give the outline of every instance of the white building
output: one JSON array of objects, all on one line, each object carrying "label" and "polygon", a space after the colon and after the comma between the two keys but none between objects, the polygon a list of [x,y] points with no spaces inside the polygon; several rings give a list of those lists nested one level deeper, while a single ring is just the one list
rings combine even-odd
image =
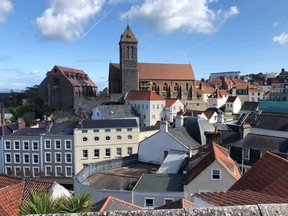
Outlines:
[{"label": "white building", "polygon": [[225,104],[227,100],[230,95],[229,93],[224,90],[219,90],[217,89],[214,93],[210,95],[208,99],[208,103],[209,107],[213,107],[218,108],[222,107],[224,104],[225,106]]},{"label": "white building", "polygon": [[228,100],[226,102],[225,108],[225,112],[236,114],[238,114],[240,112],[241,108],[241,102],[238,96],[229,96]]},{"label": "white building", "polygon": [[258,101],[263,100],[264,95],[264,91],[261,89],[249,89],[248,93],[249,101],[254,102],[260,102]]},{"label": "white building", "polygon": [[175,116],[176,118],[178,112],[182,110],[183,112],[184,110],[184,104],[178,99],[166,99],[165,103],[164,112],[165,117],[163,118],[167,121],[172,123],[175,119]]}]

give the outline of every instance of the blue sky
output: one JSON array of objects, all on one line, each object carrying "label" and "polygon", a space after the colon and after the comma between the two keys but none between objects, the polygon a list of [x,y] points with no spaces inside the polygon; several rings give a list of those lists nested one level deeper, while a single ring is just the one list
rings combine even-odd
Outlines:
[{"label": "blue sky", "polygon": [[46,73],[56,65],[84,70],[101,90],[107,85],[109,62],[119,62],[119,52],[118,45],[119,39],[127,24],[127,15],[129,24],[138,40],[138,62],[174,63],[191,63],[195,73],[196,79],[207,78],[211,72],[230,71],[241,71],[242,75],[251,73],[280,71],[283,67],[288,69],[287,65],[288,47],[288,0],[149,0],[16,0],[0,0],[0,33],[1,37],[0,60],[0,89],[21,89],[38,84],[45,78]]}]

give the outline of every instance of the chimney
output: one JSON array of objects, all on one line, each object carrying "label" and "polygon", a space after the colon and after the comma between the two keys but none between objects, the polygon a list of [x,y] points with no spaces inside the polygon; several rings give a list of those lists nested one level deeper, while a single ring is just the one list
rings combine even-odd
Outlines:
[{"label": "chimney", "polygon": [[164,121],[163,120],[160,124],[160,131],[163,132],[168,132],[168,122]]},{"label": "chimney", "polygon": [[22,130],[20,129],[25,128],[25,123],[24,119],[20,118],[18,118],[17,121],[17,130]]},{"label": "chimney", "polygon": [[5,109],[1,108],[1,122],[2,136],[4,136],[4,132],[5,122],[5,115],[4,110]]},{"label": "chimney", "polygon": [[175,127],[178,128],[182,127],[184,122],[183,110],[182,112],[182,110],[178,112],[176,117],[175,120]]},{"label": "chimney", "polygon": [[217,116],[217,123],[224,123],[224,117],[222,113],[219,113]]},{"label": "chimney", "polygon": [[240,135],[241,139],[244,139],[250,132],[250,128],[251,128],[249,124],[244,124],[240,126]]},{"label": "chimney", "polygon": [[200,90],[204,90],[204,86],[202,82],[201,81],[199,88],[200,86]]},{"label": "chimney", "polygon": [[47,117],[46,126],[46,131],[49,132],[50,132],[50,130],[52,126],[52,119],[49,115],[49,117]]}]

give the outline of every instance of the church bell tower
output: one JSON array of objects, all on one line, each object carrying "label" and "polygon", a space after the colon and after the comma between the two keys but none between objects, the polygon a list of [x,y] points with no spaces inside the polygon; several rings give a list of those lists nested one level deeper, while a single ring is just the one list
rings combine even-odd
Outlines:
[{"label": "church bell tower", "polygon": [[139,76],[138,72],[137,47],[138,42],[135,36],[129,26],[128,24],[123,34],[121,35],[119,43],[120,56],[120,60],[121,82],[122,95],[123,94],[131,90],[139,90]]}]

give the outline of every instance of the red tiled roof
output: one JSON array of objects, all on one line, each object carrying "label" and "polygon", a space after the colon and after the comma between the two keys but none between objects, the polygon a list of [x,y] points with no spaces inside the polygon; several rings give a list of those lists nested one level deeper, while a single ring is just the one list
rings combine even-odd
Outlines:
[{"label": "red tiled roof", "polygon": [[[211,151],[193,168],[189,172],[188,182],[190,182],[209,166],[216,160],[231,176],[237,180],[241,177],[238,167],[235,161],[233,161],[230,157],[227,149],[217,144],[213,143],[212,145],[213,149],[214,150],[212,150],[208,148],[207,151]],[[201,154],[201,158],[203,156],[203,152],[197,154]],[[192,156],[196,158],[198,157],[194,156]]]},{"label": "red tiled roof", "polygon": [[240,83],[247,83],[243,80],[238,78],[232,78],[233,81],[236,85]]},{"label": "red tiled roof", "polygon": [[261,193],[249,190],[242,190],[238,191],[217,192],[197,193],[196,192],[195,197],[201,198],[200,199],[209,203],[216,206],[225,206],[246,205],[266,204],[277,203],[288,203],[288,197],[284,198]]},{"label": "red tiled roof", "polygon": [[3,174],[0,174],[0,188],[2,188],[12,185],[17,184],[22,182],[22,179],[18,177],[14,177]]},{"label": "red tiled roof", "polygon": [[130,91],[126,94],[125,99],[126,100],[165,100],[165,99],[154,92],[150,91]]},{"label": "red tiled roof", "polygon": [[41,181],[39,181],[31,179],[30,180],[26,180],[23,192],[23,196],[22,200],[24,201],[28,201],[29,199],[29,191],[32,191],[36,193],[37,194],[46,193],[53,184],[53,182]]},{"label": "red tiled roof", "polygon": [[165,107],[170,107],[179,99],[168,98],[166,99],[164,100],[166,100]]},{"label": "red tiled roof", "polygon": [[0,215],[7,216],[15,216],[19,215],[20,208],[21,204],[22,193],[24,182],[20,182],[13,185],[8,186],[0,189]]},{"label": "red tiled roof", "polygon": [[[70,68],[59,66],[56,65],[51,71],[47,73],[47,76],[53,75],[54,73],[54,69],[57,68],[67,79],[73,86],[88,86],[97,87],[95,84],[83,70],[81,70]],[[75,77],[77,76],[78,78]]]},{"label": "red tiled roof", "polygon": [[229,96],[230,94],[225,90],[216,89],[216,92],[214,89],[214,93],[209,96],[209,98],[215,98],[219,99],[223,98],[224,95]]},{"label": "red tiled roof", "polygon": [[288,160],[274,154],[267,152],[264,156],[257,161],[237,182],[229,188],[229,191],[238,190],[250,190],[258,192],[267,193],[267,194],[288,198],[288,189],[287,185],[288,179]]},{"label": "red tiled roof", "polygon": [[212,78],[211,80],[214,85],[216,85],[221,86],[222,84],[222,80],[219,78]]}]

